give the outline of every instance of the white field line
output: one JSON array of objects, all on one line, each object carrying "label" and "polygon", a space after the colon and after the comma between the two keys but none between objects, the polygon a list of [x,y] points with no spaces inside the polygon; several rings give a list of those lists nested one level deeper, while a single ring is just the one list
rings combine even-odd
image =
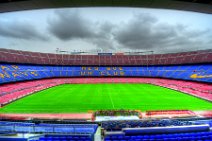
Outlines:
[{"label": "white field line", "polygon": [[113,101],[109,92],[109,97],[113,107],[113,109],[115,109]]}]

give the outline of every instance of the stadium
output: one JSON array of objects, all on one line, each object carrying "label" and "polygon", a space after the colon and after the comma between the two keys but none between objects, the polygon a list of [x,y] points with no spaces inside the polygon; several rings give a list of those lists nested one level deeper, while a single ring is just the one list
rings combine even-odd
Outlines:
[{"label": "stadium", "polygon": [[[188,51],[179,50],[174,52],[154,52],[154,50],[140,51],[134,50],[130,51],[103,51],[99,52],[85,51],[78,51],[68,52],[57,48],[56,52],[28,51],[17,48],[13,49],[0,47],[0,141],[139,141],[170,140],[195,141],[212,140],[212,48],[203,49],[199,49]],[[60,2],[53,0],[5,0],[0,3],[0,12],[4,13],[17,11],[49,8],[80,7],[116,7],[159,8],[180,10],[211,14],[212,10],[211,6],[212,1],[169,0],[155,1],[148,2],[148,0],[140,1],[127,0],[123,1],[115,0],[89,1],[83,0],[75,1],[61,0]],[[0,38],[2,34],[8,36],[11,34],[2,28],[0,22]],[[29,37],[25,38],[30,40],[31,32],[27,32]],[[12,35],[16,37],[23,35],[19,33]],[[42,40],[48,40],[40,36],[36,36]]]}]

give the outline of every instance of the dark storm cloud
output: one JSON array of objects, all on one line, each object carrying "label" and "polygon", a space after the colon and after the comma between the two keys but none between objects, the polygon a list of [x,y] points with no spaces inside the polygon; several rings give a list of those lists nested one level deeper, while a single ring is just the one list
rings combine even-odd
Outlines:
[{"label": "dark storm cloud", "polygon": [[48,21],[48,29],[50,33],[56,37],[61,40],[66,41],[77,39],[81,39],[91,43],[101,48],[108,48],[112,50],[113,46],[110,40],[111,39],[110,35],[111,36],[110,32],[111,32],[113,26],[109,23],[105,23],[101,24],[92,22],[82,17],[78,11],[64,10],[56,10],[55,13],[54,17],[51,17]]},{"label": "dark storm cloud", "polygon": [[57,38],[63,41],[76,40],[74,39],[82,40],[86,41],[95,45],[95,46],[104,50],[113,50],[115,49],[120,50],[124,49],[153,50],[157,52],[162,51],[162,52],[183,51],[187,51],[203,47],[207,48],[208,45],[204,42],[203,37],[208,34],[206,31],[201,31],[189,29],[189,27],[181,24],[172,25],[168,23],[162,23],[155,17],[149,14],[142,13],[140,14],[134,15],[132,19],[125,23],[122,23],[115,25],[110,22],[101,22],[95,23],[87,19],[81,15],[78,11],[68,10],[56,10],[54,16],[48,20],[48,28],[49,32]]},{"label": "dark storm cloud", "polygon": [[12,21],[8,22],[7,20],[7,22],[3,21],[0,20],[0,36],[5,37],[21,39],[30,40],[47,40],[47,37],[43,36],[33,25],[28,23],[29,22]]},{"label": "dark storm cloud", "polygon": [[51,33],[58,38],[62,40],[69,40],[78,38],[82,39],[83,38],[91,38],[97,35],[92,31],[95,29],[92,29],[90,21],[87,20],[82,17],[81,16],[77,11],[61,10],[56,10],[55,13],[54,17],[48,20],[49,28],[50,33]]},{"label": "dark storm cloud", "polygon": [[188,27],[180,24],[176,25],[172,25],[165,23],[160,23],[155,17],[148,14],[140,14],[134,16],[133,19],[124,24],[114,33],[114,37],[117,42],[125,48],[131,49],[152,50],[165,50],[169,51],[170,50],[175,51],[189,50],[200,47],[205,46],[203,42],[200,38],[206,34],[208,34],[204,31],[196,31],[198,30],[193,31],[188,29]]},{"label": "dark storm cloud", "polygon": [[97,36],[91,39],[91,42],[94,44],[98,47],[99,47],[104,50],[112,50],[114,49],[114,45],[113,41],[114,42],[112,34],[111,34],[113,30],[116,26],[108,22],[104,22],[106,23],[97,24],[96,28],[98,32],[97,31]]}]

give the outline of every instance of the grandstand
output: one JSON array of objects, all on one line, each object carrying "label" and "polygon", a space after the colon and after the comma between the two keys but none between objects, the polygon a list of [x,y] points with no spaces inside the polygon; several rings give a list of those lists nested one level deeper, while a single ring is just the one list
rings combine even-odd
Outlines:
[{"label": "grandstand", "polygon": [[[89,53],[83,54],[74,52],[69,54],[60,52],[50,53],[37,52],[0,48],[0,141],[156,141],[173,141],[177,140],[184,141],[212,141],[212,49],[170,53],[155,53],[150,50],[151,54],[141,54],[137,52],[102,52],[97,54]],[[166,0],[159,2],[153,1],[150,3],[146,0],[142,2],[137,1],[127,0],[123,3],[117,0],[103,0],[102,3],[95,1],[88,2],[83,0],[75,1],[61,0],[61,2],[46,0],[36,2],[32,0],[6,0],[0,3],[0,12],[17,11],[21,10],[47,8],[64,7],[105,6],[120,6],[166,8],[185,10],[208,13],[212,13],[210,0],[204,3],[200,1],[178,0]]]},{"label": "grandstand", "polygon": [[212,50],[203,50],[190,52],[172,53],[168,54],[138,55],[111,55],[107,56],[95,55],[79,55],[57,54],[44,53],[34,52],[30,52],[17,50],[1,49],[0,50],[1,55],[0,58],[1,62],[16,63],[35,64],[56,65],[81,65],[92,66],[96,65],[107,66],[117,66],[122,65],[126,66],[151,65],[168,65],[189,64],[206,63],[210,63],[212,60]]},{"label": "grandstand", "polygon": [[[95,140],[96,132],[99,125],[105,130],[101,136],[105,136],[105,141],[118,140],[174,140],[178,139],[185,140],[199,140],[197,139],[207,140],[211,140],[211,110],[212,92],[211,81],[212,67],[210,63],[211,56],[211,51],[207,51],[167,54],[158,54],[148,55],[148,60],[141,59],[147,57],[144,55],[135,56],[125,55],[122,56],[123,62],[127,65],[120,65],[120,58],[115,55],[109,56],[105,56],[91,55],[94,57],[102,58],[97,62],[93,61],[93,65],[87,65],[92,63],[82,57],[91,59],[89,55],[66,55],[67,58],[74,58],[72,59],[65,59],[62,55],[52,54],[58,62],[54,61],[48,57],[46,58],[40,56],[52,56],[48,54],[28,52],[24,53],[14,53],[15,60],[11,60],[14,50],[6,50],[2,51],[11,55],[5,55],[1,61],[0,81],[1,85],[0,96],[0,104],[2,108],[0,110],[2,120],[0,130],[2,134],[2,140],[12,139],[15,138],[7,133],[19,134],[24,134],[33,133],[33,135],[26,138],[30,140]],[[95,119],[99,119],[98,114],[87,113],[79,107],[82,104],[78,104],[77,111],[85,112],[77,114],[75,110],[66,110],[71,113],[57,114],[58,110],[56,105],[44,112],[41,112],[37,103],[46,97],[39,97],[39,92],[56,88],[55,86],[60,86],[65,88],[64,84],[72,84],[71,89],[77,84],[104,84],[103,87],[107,87],[111,83],[114,85],[112,89],[116,89],[114,84],[137,84],[143,84],[150,84],[175,90],[189,95],[203,100],[201,105],[208,110],[200,111],[200,101],[195,103],[197,104],[196,110],[184,109],[175,110],[174,105],[171,109],[167,107],[165,111],[159,108],[158,110],[147,108],[146,111],[138,112],[138,116],[141,120],[129,120],[121,121],[117,120],[113,121],[95,122]],[[66,119],[68,123],[61,122],[58,126],[53,120],[51,124],[47,123],[43,124],[41,119],[53,119]],[[38,99],[38,101],[34,101],[35,107],[25,104],[22,99],[29,99],[28,95],[36,96],[41,98],[32,97],[32,99]],[[35,124],[34,120],[25,122],[22,120],[30,119],[39,119],[40,124]],[[113,64],[107,65],[106,62],[114,62],[111,58],[116,58],[117,65]],[[36,59],[33,59],[34,56],[25,54],[39,54]],[[167,61],[160,61],[156,56],[161,56],[161,60],[165,58]],[[196,59],[196,56],[201,56],[203,52],[205,57]],[[173,63],[180,55],[182,62],[176,61]],[[89,111],[95,110],[91,107],[87,105]],[[111,114],[111,112],[104,111],[104,115]],[[76,65],[66,65],[71,61]],[[27,106],[24,108],[17,108],[23,105]],[[144,62],[150,65],[140,65]],[[49,115],[48,111],[55,111]],[[124,59],[128,60],[128,63],[123,61]],[[134,65],[129,65],[133,63],[129,61],[134,61]],[[160,118],[160,120],[153,120],[156,118]],[[193,100],[190,98],[190,105]],[[110,93],[110,97],[115,98]],[[118,102],[113,100],[113,104]],[[133,110],[143,110],[138,108]],[[117,113],[124,114],[123,111]],[[15,119],[17,122],[10,121]],[[15,140],[19,139],[16,135]],[[170,56],[168,58],[162,56]],[[77,105],[69,105],[72,107]],[[24,140],[21,136],[20,140]],[[81,60],[76,59],[81,57]],[[47,97],[50,102],[50,97]],[[93,124],[96,127],[93,129]],[[59,60],[60,57],[64,59]],[[132,56],[134,60],[130,59]],[[166,62],[161,64],[159,62]],[[173,102],[170,98],[171,104]],[[149,99],[144,105],[148,103]],[[177,103],[176,99],[173,100]]]}]

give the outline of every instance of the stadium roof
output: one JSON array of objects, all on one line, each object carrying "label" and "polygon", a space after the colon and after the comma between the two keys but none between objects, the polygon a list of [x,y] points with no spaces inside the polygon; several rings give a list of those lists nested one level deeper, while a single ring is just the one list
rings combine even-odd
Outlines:
[{"label": "stadium roof", "polygon": [[1,0],[0,3],[0,11],[1,13],[6,12],[37,9],[53,8],[70,7],[119,7],[136,7],[155,8],[172,9],[199,12],[205,13],[212,14],[212,0]]}]

